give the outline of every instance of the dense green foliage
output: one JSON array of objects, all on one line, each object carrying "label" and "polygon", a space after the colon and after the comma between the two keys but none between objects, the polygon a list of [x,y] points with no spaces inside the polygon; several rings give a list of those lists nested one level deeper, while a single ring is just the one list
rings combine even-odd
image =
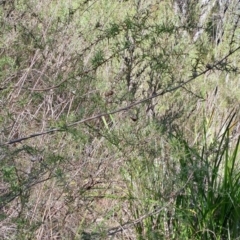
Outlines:
[{"label": "dense green foliage", "polygon": [[239,41],[240,31],[240,10],[239,1],[190,1],[166,0],[162,1],[146,0],[111,1],[103,0],[41,1],[12,0],[0,2],[0,152],[1,167],[0,180],[0,239],[7,239],[238,239],[240,235],[240,177],[239,173],[240,95],[239,67],[240,49]]}]

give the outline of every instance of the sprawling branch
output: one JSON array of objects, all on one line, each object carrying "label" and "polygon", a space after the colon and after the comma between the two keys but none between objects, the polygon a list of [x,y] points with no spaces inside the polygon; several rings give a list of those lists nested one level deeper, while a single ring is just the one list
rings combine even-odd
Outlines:
[{"label": "sprawling branch", "polygon": [[146,98],[140,100],[119,109],[108,112],[103,113],[78,121],[71,123],[66,125],[64,129],[60,127],[32,134],[24,137],[11,140],[1,145],[4,145],[17,143],[36,137],[48,134],[55,132],[59,132],[69,127],[71,127],[99,118],[109,115],[111,115],[115,114],[119,112],[126,111],[134,107],[135,106],[150,100],[174,91],[186,85],[191,82],[195,79],[204,74],[214,69],[219,69],[224,62],[228,57],[232,55],[239,50],[240,50],[240,46],[239,46],[233,50],[230,50],[228,54],[226,56],[219,60],[214,63],[206,65],[206,69],[199,73],[198,73],[191,77],[187,80],[183,82],[178,84],[177,86],[173,86],[169,88],[165,89],[158,93]]}]

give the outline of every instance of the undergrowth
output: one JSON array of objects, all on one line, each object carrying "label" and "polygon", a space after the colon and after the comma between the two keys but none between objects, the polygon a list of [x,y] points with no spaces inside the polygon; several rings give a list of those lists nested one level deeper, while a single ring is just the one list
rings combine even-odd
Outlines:
[{"label": "undergrowth", "polygon": [[1,162],[0,185],[0,236],[4,239],[196,239],[237,239],[239,235],[239,129],[239,40],[239,4],[236,0],[228,4],[216,1],[203,2],[165,1],[108,1],[104,0],[90,1],[13,1],[0,1],[1,26],[0,55],[0,158]]}]

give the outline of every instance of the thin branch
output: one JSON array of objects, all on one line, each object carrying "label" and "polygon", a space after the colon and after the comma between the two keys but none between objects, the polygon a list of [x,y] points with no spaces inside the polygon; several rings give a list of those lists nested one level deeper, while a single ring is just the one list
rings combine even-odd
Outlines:
[{"label": "thin branch", "polygon": [[[206,69],[200,73],[196,74],[196,75],[191,77],[186,81],[178,84],[177,86],[165,89],[158,93],[151,96],[135,102],[125,107],[112,111],[103,113],[78,121],[66,125],[65,128],[72,127],[89,121],[109,115],[112,115],[117,113],[120,112],[128,110],[138,105],[147,101],[164,95],[164,94],[172,92],[177,90],[178,89],[183,87],[194,80],[195,79],[202,75],[203,75],[208,72],[220,65],[231,55],[240,49],[240,46],[235,49],[229,52],[225,57],[213,64],[207,64]],[[3,145],[12,144],[27,140],[31,138],[32,138],[48,134],[55,132],[58,132],[63,131],[63,128],[55,128],[53,129],[47,130],[42,132],[31,134],[31,135],[16,139],[11,140],[3,144],[0,145]]]},{"label": "thin branch", "polygon": [[156,209],[153,211],[144,215],[137,219],[133,221],[125,223],[117,227],[109,229],[108,231],[108,235],[113,235],[119,232],[123,232],[122,231],[131,227],[138,223],[142,222],[145,219],[151,216],[158,214],[165,209],[166,209],[166,207],[170,205],[172,202],[171,200],[179,195],[186,187],[189,182],[192,178],[194,172],[192,172],[188,178],[186,182],[182,188],[181,188],[177,191],[166,198],[164,198],[165,202],[167,199],[170,202],[163,207]]}]

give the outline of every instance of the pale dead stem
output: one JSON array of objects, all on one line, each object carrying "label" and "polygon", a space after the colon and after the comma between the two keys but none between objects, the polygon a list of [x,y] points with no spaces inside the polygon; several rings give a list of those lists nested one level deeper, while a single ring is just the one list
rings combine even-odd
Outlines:
[{"label": "pale dead stem", "polygon": [[25,69],[25,71],[22,76],[16,84],[14,88],[16,89],[16,91],[12,93],[8,96],[9,102],[14,101],[14,99],[15,99],[19,96],[22,89],[24,89],[23,86],[24,84],[27,80],[28,76],[31,72],[32,69],[34,65],[38,59],[40,57],[38,53],[39,53],[39,50],[37,50],[34,55],[32,59],[29,67]]}]

